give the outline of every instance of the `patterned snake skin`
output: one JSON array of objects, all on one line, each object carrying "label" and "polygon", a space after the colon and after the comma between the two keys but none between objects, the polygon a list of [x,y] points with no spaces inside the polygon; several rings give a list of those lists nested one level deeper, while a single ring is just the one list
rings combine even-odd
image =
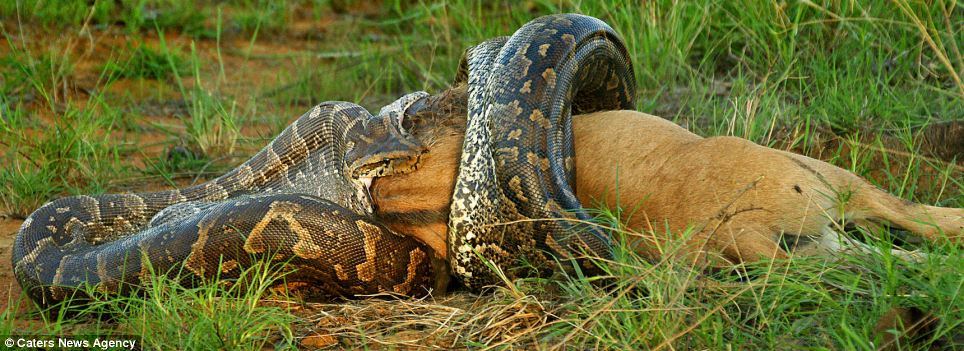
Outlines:
[{"label": "patterned snake skin", "polygon": [[[31,298],[42,305],[51,305],[81,293],[85,284],[105,293],[124,293],[136,288],[154,271],[179,277],[186,283],[215,278],[232,278],[254,261],[269,258],[287,263],[295,271],[285,277],[287,282],[303,282],[325,295],[342,296],[388,292],[417,296],[436,288],[444,269],[425,244],[392,232],[369,217],[373,209],[367,191],[372,178],[414,170],[424,149],[403,130],[401,121],[409,111],[419,109],[427,93],[412,93],[385,107],[376,118],[357,105],[343,102],[321,103],[302,116],[250,160],[217,179],[185,189],[149,193],[67,197],[48,203],[31,214],[23,224],[14,243],[13,263],[18,282]],[[625,46],[609,26],[595,18],[570,14],[541,17],[527,24],[509,38],[491,40],[467,51],[458,80],[469,82],[469,122],[450,218],[449,263],[470,289],[496,281],[482,257],[501,267],[515,264],[521,255],[547,263],[550,253],[565,257],[584,249],[597,256],[609,257],[611,245],[605,233],[557,220],[506,222],[530,219],[587,218],[573,192],[573,153],[570,114],[634,107],[635,81]]]},{"label": "patterned snake skin", "polygon": [[271,258],[296,269],[285,280],[306,283],[321,295],[342,296],[388,292],[410,295],[425,295],[436,279],[432,254],[424,244],[394,233],[368,218],[373,209],[366,189],[372,177],[414,170],[423,148],[401,129],[401,120],[409,107],[419,104],[428,94],[422,92],[409,94],[383,109],[376,118],[359,106],[343,102],[326,102],[312,108],[251,159],[217,179],[184,189],[148,193],[66,197],[48,203],[31,214],[23,223],[14,243],[12,258],[17,280],[30,297],[44,307],[74,296],[84,298],[82,286],[87,285],[106,293],[130,292],[153,271],[179,277],[187,284],[204,279],[237,277],[241,269],[256,260]]},{"label": "patterned snake skin", "polygon": [[[607,234],[594,227],[574,224],[591,219],[582,209],[570,184],[574,184],[574,158],[571,114],[607,110],[635,108],[635,80],[628,53],[621,39],[607,24],[595,18],[573,14],[543,16],[530,22],[509,37],[494,39],[469,49],[464,57],[457,80],[468,80],[468,124],[450,213],[448,241],[449,263],[454,273],[471,289],[497,282],[499,278],[487,264],[502,268],[517,266],[521,257],[525,257],[538,269],[547,269],[554,257],[569,258],[583,253],[604,258],[611,258],[611,243]],[[588,261],[583,261],[584,267],[591,268]]]}]

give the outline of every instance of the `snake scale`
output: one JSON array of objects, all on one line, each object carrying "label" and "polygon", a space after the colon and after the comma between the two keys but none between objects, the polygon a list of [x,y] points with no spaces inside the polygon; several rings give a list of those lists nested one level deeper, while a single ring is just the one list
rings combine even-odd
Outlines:
[{"label": "snake scale", "polygon": [[151,270],[180,277],[186,284],[205,279],[234,277],[254,260],[272,258],[297,269],[285,278],[289,282],[305,282],[321,295],[346,296],[386,292],[424,296],[435,281],[434,255],[423,244],[392,232],[368,217],[373,212],[365,182],[372,177],[413,170],[423,149],[399,127],[406,110],[417,105],[428,95],[422,92],[406,95],[373,116],[360,106],[344,102],[327,102],[318,105],[292,123],[277,138],[250,159],[219,178],[191,187],[163,192],[66,197],[46,204],[27,217],[15,240],[12,257],[15,274],[23,290],[40,305],[48,306],[85,292],[84,284],[106,293],[126,292],[144,282]]},{"label": "snake scale", "polygon": [[[343,296],[388,292],[417,296],[439,288],[440,276],[449,273],[425,244],[393,232],[372,219],[372,203],[366,192],[372,178],[415,170],[423,147],[402,128],[403,117],[421,106],[427,93],[408,94],[373,116],[359,106],[344,102],[325,102],[309,110],[248,161],[218,178],[192,187],[161,192],[67,197],[46,204],[27,217],[14,241],[13,262],[16,278],[29,297],[43,306],[58,303],[90,286],[107,293],[125,293],[142,284],[152,270],[179,277],[186,283],[213,278],[233,278],[254,260],[268,258],[284,262],[294,270],[285,280],[305,283],[324,295]],[[557,219],[588,219],[574,195],[571,114],[634,107],[635,82],[627,51],[616,33],[601,20],[581,15],[567,14],[541,17],[523,26],[513,36],[488,41],[466,51],[457,80],[469,82],[469,116],[463,153],[450,216],[449,265],[469,288],[478,288],[497,279],[485,261],[501,267],[512,266],[523,256],[543,262],[584,250],[596,256],[610,257],[611,244],[604,232]]]},{"label": "snake scale", "polygon": [[[510,37],[493,39],[467,50],[456,81],[468,80],[468,123],[449,217],[448,258],[454,274],[472,289],[496,283],[500,278],[489,265],[504,269],[519,265],[520,257],[525,257],[530,265],[541,270],[551,267],[554,258],[575,258],[583,253],[602,258],[611,258],[612,245],[607,234],[593,226],[578,225],[592,219],[583,211],[574,191],[574,158],[571,113],[635,108],[635,80],[628,52],[616,32],[599,19],[574,13],[540,17],[524,25]],[[588,261],[582,260],[584,268],[592,268]]]}]

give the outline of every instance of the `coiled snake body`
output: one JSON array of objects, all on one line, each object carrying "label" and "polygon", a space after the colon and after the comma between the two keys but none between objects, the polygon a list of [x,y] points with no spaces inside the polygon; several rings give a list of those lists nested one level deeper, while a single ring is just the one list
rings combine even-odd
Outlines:
[{"label": "coiled snake body", "polygon": [[150,193],[67,197],[48,203],[31,214],[22,225],[13,247],[13,267],[19,283],[31,298],[42,305],[52,305],[82,290],[75,289],[87,285],[106,292],[122,292],[143,282],[149,273],[148,261],[156,273],[176,275],[183,266],[182,280],[214,277],[231,278],[259,257],[271,257],[298,269],[285,279],[307,283],[321,294],[340,296],[385,292],[424,295],[434,283],[436,270],[425,245],[394,233],[367,217],[373,210],[364,185],[366,178],[414,168],[422,148],[397,127],[405,110],[425,97],[426,93],[414,93],[401,98],[374,117],[358,105],[342,102],[321,103],[299,118],[266,147],[239,167],[212,181],[184,189]]},{"label": "coiled snake body", "polygon": [[468,50],[463,60],[458,80],[468,80],[468,123],[450,214],[448,241],[449,263],[453,271],[467,286],[476,288],[496,282],[500,278],[486,265],[491,264],[504,269],[513,266],[524,256],[537,268],[546,268],[552,254],[561,257],[572,257],[583,252],[599,257],[611,257],[611,244],[607,235],[594,227],[571,224],[589,220],[572,190],[574,161],[571,114],[606,110],[634,108],[635,80],[627,50],[613,29],[599,19],[575,14],[542,16],[526,24],[510,37],[491,40]]},{"label": "coiled snake body", "polygon": [[[340,102],[322,103],[303,115],[254,157],[220,178],[185,189],[150,193],[68,197],[50,202],[32,213],[24,222],[13,245],[13,267],[19,283],[31,298],[45,306],[65,300],[85,284],[106,292],[122,292],[141,284],[152,270],[189,280],[233,277],[257,258],[273,258],[297,269],[286,280],[304,282],[326,295],[345,296],[386,291],[419,296],[437,287],[446,273],[424,243],[393,233],[369,217],[373,208],[366,193],[370,178],[413,170],[423,149],[404,132],[400,122],[408,110],[417,107],[426,94],[414,92],[398,100],[374,118],[358,105]],[[483,258],[503,268],[513,264],[521,255],[543,261],[552,259],[546,252],[565,257],[584,249],[598,256],[609,257],[611,243],[605,234],[591,228],[578,228],[559,218],[588,219],[571,189],[574,167],[570,114],[634,107],[635,82],[625,47],[610,26],[592,17],[568,14],[541,17],[524,26],[511,37],[492,40],[466,51],[459,79],[469,83],[469,115],[464,147],[450,215],[449,264],[466,285],[475,289],[496,280]]]}]

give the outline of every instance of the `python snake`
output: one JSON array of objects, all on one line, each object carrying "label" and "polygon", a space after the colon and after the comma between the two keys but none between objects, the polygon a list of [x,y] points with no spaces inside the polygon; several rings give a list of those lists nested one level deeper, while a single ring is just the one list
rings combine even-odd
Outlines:
[{"label": "python snake", "polygon": [[[401,128],[403,116],[423,103],[424,92],[404,96],[374,117],[357,105],[341,102],[324,102],[302,116],[250,160],[217,179],[185,189],[149,193],[67,197],[44,205],[26,218],[14,242],[13,263],[18,282],[31,298],[44,306],[60,302],[90,286],[105,292],[125,292],[137,287],[154,271],[179,277],[187,283],[212,278],[232,278],[255,260],[266,258],[288,262],[295,270],[285,280],[305,282],[326,295],[347,296],[388,291],[417,296],[439,288],[440,275],[448,273],[424,244],[392,232],[369,217],[373,210],[366,192],[371,178],[414,170],[423,148]],[[595,18],[570,14],[541,17],[527,24],[509,38],[491,40],[466,51],[459,80],[469,83],[469,122],[450,218],[449,263],[470,289],[494,282],[494,275],[479,255],[501,266],[515,264],[520,254],[548,261],[547,251],[567,258],[572,251],[584,249],[606,258],[611,246],[606,235],[594,229],[574,226],[565,221],[518,222],[509,226],[495,224],[523,219],[587,218],[571,188],[573,160],[570,114],[634,107],[635,82],[627,53],[620,39],[609,26]]]},{"label": "python snake", "polygon": [[284,130],[276,139],[243,164],[214,180],[183,189],[158,192],[67,197],[47,203],[26,218],[15,240],[12,256],[15,276],[28,297],[46,307],[72,297],[88,299],[84,285],[106,293],[124,293],[144,283],[151,271],[178,277],[184,284],[206,279],[237,277],[242,269],[258,259],[274,259],[296,269],[284,279],[312,286],[312,292],[328,296],[346,296],[387,292],[422,296],[432,288],[440,269],[426,245],[392,232],[367,216],[373,212],[366,186],[372,177],[410,171],[415,168],[423,148],[399,126],[407,110],[419,104],[428,94],[422,92],[406,95],[373,116],[360,106],[344,102],[328,102],[317,105]]},{"label": "python snake", "polygon": [[[574,14],[541,16],[523,26],[510,37],[494,39],[467,50],[456,82],[467,80],[469,113],[464,144],[449,217],[448,260],[453,272],[470,288],[477,288],[497,282],[502,278],[490,266],[504,269],[518,265],[524,256],[533,267],[545,271],[555,258],[575,258],[583,254],[610,259],[612,246],[607,234],[593,226],[578,225],[592,219],[582,208],[571,186],[574,182],[574,158],[571,114],[604,110],[633,109],[635,104],[635,79],[628,52],[616,32],[600,19]],[[589,261],[581,260],[584,268],[593,269]]]}]

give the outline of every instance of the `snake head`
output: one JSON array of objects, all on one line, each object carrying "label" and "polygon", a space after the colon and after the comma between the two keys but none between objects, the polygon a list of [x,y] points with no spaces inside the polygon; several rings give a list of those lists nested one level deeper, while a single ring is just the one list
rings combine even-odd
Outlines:
[{"label": "snake head", "polygon": [[403,126],[405,118],[415,114],[421,109],[428,94],[424,92],[417,92],[406,95],[381,109],[380,113],[364,122],[359,131],[348,134],[348,140],[352,146],[345,156],[345,160],[351,177],[359,180],[369,187],[372,178],[407,173],[417,169],[421,156],[427,149],[424,145],[408,133]]}]

